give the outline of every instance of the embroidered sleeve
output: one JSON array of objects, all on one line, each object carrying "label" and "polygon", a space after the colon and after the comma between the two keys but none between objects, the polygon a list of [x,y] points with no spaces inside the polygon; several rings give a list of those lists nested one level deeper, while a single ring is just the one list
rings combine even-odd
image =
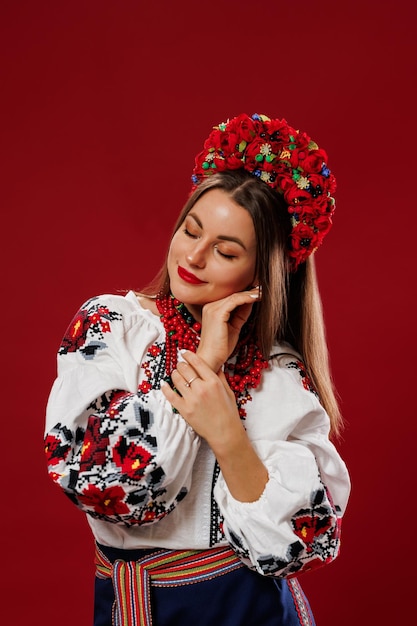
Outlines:
[{"label": "embroidered sleeve", "polygon": [[[134,364],[132,360],[132,353],[145,351],[155,337],[155,332],[131,318],[122,297],[114,297],[109,304],[105,298],[89,300],[78,312],[66,333],[59,351],[58,374],[48,401],[45,445],[49,474],[74,503],[94,518],[127,525],[152,523],[166,516],[185,496],[190,488],[192,468],[199,444],[198,438],[179,415],[175,415],[159,390],[146,388],[145,394],[139,385],[141,353]],[[137,371],[138,377],[133,382],[131,371]]]},{"label": "embroidered sleeve", "polygon": [[[341,523],[350,490],[350,482],[346,467],[335,448],[328,438],[329,419],[315,396],[315,393],[296,366],[291,373],[291,382],[282,393],[282,414],[280,406],[275,399],[271,418],[282,424],[282,434],[276,439],[262,435],[256,426],[250,431],[253,445],[269,471],[269,480],[259,501],[249,503],[239,502],[232,497],[221,474],[215,489],[215,495],[220,509],[224,517],[224,533],[230,544],[246,565],[264,575],[280,577],[291,577],[331,562],[339,555]],[[260,423],[261,416],[257,414],[254,418]],[[288,415],[293,409],[294,417],[290,419]]]}]

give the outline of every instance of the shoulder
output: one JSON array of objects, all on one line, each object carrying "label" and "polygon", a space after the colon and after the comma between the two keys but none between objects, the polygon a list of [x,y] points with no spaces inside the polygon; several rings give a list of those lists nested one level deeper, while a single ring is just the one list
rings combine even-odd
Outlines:
[{"label": "shoulder", "polygon": [[90,322],[103,320],[108,322],[120,320],[126,320],[132,317],[142,317],[156,321],[158,317],[156,306],[149,305],[149,300],[138,296],[134,291],[129,291],[123,294],[103,294],[94,296],[85,301],[81,306],[76,315],[84,318],[88,318]]},{"label": "shoulder", "polygon": [[109,332],[112,326],[117,326],[114,322],[120,322],[125,319],[128,319],[139,307],[138,301],[135,302],[133,293],[129,292],[124,295],[107,294],[97,295],[90,298],[84,302],[74,316],[69,327],[77,334],[84,329],[85,330],[92,329],[96,331]]},{"label": "shoulder", "polygon": [[319,428],[320,432],[326,433],[328,428],[328,417],[308,376],[300,356],[290,345],[275,346],[269,357],[268,367],[262,373],[261,383],[251,396],[253,401],[246,404],[248,420],[246,425],[248,433],[253,441],[260,437],[274,441],[288,438],[290,434],[301,429]]},{"label": "shoulder", "polygon": [[293,383],[317,397],[318,395],[313,383],[308,373],[302,358],[292,346],[288,344],[278,344],[274,346],[269,358],[270,368],[276,375],[288,379],[292,379]]},{"label": "shoulder", "polygon": [[142,307],[136,295],[132,290],[124,294],[104,294],[91,297],[82,304],[72,319],[65,333],[60,352],[65,353],[75,351],[88,340],[101,341],[105,338],[110,339],[110,337],[118,338],[127,334],[133,328],[139,326],[145,326],[157,328],[159,320],[151,311]]}]

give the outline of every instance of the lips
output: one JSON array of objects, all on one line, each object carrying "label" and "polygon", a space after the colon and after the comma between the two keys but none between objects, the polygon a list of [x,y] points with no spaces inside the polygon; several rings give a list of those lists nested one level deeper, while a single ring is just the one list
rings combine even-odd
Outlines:
[{"label": "lips", "polygon": [[190,283],[191,284],[203,284],[205,281],[200,280],[198,277],[193,274],[189,272],[184,268],[180,266],[179,265],[177,271],[180,278],[186,282]]}]

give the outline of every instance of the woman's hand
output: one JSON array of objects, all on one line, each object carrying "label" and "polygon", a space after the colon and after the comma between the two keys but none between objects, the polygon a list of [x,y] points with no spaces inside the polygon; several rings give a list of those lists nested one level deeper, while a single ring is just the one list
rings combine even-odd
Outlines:
[{"label": "woman's hand", "polygon": [[233,351],[237,343],[241,329],[249,317],[255,300],[259,300],[261,296],[259,286],[251,290],[235,293],[220,300],[206,304],[202,310],[201,337],[197,353],[214,372],[218,372]]},{"label": "woman's hand", "polygon": [[205,439],[215,452],[219,451],[244,430],[237,408],[235,395],[229,386],[223,373],[215,374],[209,366],[200,358],[192,352],[183,352],[184,360],[178,363],[177,368],[171,375],[173,385],[176,391],[165,385],[161,388],[167,399],[195,431],[199,435]]},{"label": "woman's hand", "polygon": [[185,361],[178,363],[177,369],[172,372],[172,382],[178,392],[165,383],[161,388],[165,397],[195,431],[200,436],[206,440],[215,455],[232,496],[238,500],[248,502],[257,500],[264,490],[268,477],[268,472],[253,448],[239,416],[234,393],[230,388],[222,371],[217,374],[196,354],[187,351],[183,354]]}]

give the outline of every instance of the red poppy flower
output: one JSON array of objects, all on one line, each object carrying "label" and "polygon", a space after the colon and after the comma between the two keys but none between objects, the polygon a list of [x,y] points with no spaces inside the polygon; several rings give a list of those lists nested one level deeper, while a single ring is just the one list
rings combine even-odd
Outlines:
[{"label": "red poppy flower", "polygon": [[122,472],[126,474],[131,478],[138,481],[143,475],[144,471],[149,464],[153,457],[151,453],[143,447],[132,442],[128,443],[125,437],[120,437],[113,451],[113,459],[117,466],[121,468]]},{"label": "red poppy flower", "polygon": [[149,381],[146,380],[146,381],[141,382],[138,388],[139,388],[140,391],[145,394],[149,392],[152,388],[152,387]]},{"label": "red poppy flower", "polygon": [[125,514],[129,512],[129,508],[123,501],[126,494],[123,489],[119,486],[110,487],[103,490],[99,489],[96,485],[90,485],[84,490],[83,494],[78,496],[79,502],[85,506],[91,508],[93,508],[96,513],[108,516],[121,515]]},{"label": "red poppy flower", "polygon": [[292,521],[295,534],[311,549],[311,545],[312,545],[316,536],[319,535],[325,534],[331,527],[332,520],[330,516],[316,515],[313,508],[312,511],[296,518]]},{"label": "red poppy flower", "polygon": [[54,466],[58,464],[67,457],[70,449],[70,444],[62,444],[62,441],[57,437],[51,434],[48,434],[45,439],[45,452],[47,459],[47,463],[49,467]]}]

